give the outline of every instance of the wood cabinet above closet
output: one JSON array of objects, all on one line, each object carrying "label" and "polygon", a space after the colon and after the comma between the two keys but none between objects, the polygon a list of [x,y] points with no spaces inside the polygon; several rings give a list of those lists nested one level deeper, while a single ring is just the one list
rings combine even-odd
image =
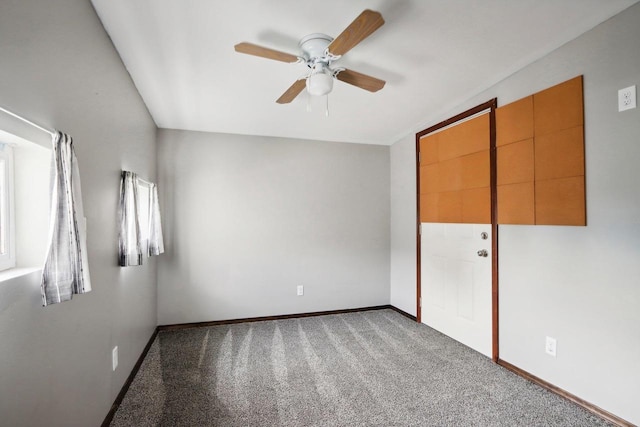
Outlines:
[{"label": "wood cabinet above closet", "polygon": [[498,224],[558,225],[586,225],[584,134],[583,77],[579,76],[565,82],[496,109],[497,181]]}]

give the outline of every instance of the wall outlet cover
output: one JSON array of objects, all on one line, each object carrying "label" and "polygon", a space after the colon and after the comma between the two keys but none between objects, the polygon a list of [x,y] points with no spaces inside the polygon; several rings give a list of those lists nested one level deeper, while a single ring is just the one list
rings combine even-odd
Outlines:
[{"label": "wall outlet cover", "polygon": [[302,285],[298,285],[297,288],[297,296],[303,296],[304,294],[304,286]]},{"label": "wall outlet cover", "polygon": [[556,352],[557,342],[555,338],[549,337],[547,335],[545,343],[545,352],[551,356],[556,357]]},{"label": "wall outlet cover", "polygon": [[618,90],[618,107],[619,111],[623,111],[636,108],[636,85]]}]

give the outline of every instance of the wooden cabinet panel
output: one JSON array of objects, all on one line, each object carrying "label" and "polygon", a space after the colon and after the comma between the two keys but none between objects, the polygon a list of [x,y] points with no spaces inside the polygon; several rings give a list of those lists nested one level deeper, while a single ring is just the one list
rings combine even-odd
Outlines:
[{"label": "wooden cabinet panel", "polygon": [[438,222],[447,223],[458,223],[462,222],[462,191],[452,191],[450,192],[443,192],[438,194]]},{"label": "wooden cabinet panel", "polygon": [[461,123],[438,133],[439,137],[439,160],[442,161],[489,149],[490,125],[488,113]]},{"label": "wooden cabinet panel", "polygon": [[484,188],[480,188],[466,189],[462,191],[462,223],[483,224],[491,224],[491,196],[489,187]]},{"label": "wooden cabinet panel", "polygon": [[484,151],[465,156],[460,158],[461,162],[461,174],[462,178],[461,187],[463,189],[468,189],[485,187],[489,187],[490,185],[489,150]]},{"label": "wooden cabinet panel", "polygon": [[490,132],[489,113],[475,118],[433,134],[421,137],[419,141],[419,146],[421,159],[419,171],[420,189],[420,222],[460,223],[491,223],[490,158],[489,150]]},{"label": "wooden cabinet panel", "polygon": [[439,165],[440,164],[436,163],[425,166],[420,167],[420,194],[434,193],[438,192],[440,188],[439,179]]},{"label": "wooden cabinet panel", "polygon": [[510,224],[531,225],[535,224],[534,186],[534,181],[528,182],[505,185],[499,185],[497,188],[498,212],[498,224]]},{"label": "wooden cabinet panel", "polygon": [[420,194],[420,222],[438,222],[438,205],[439,193],[433,193],[431,194]]},{"label": "wooden cabinet panel", "polygon": [[583,102],[583,80],[582,75],[572,79],[537,93],[533,95],[534,99],[534,122],[535,136],[537,137],[562,130],[584,125]]},{"label": "wooden cabinet panel", "polygon": [[496,116],[497,174],[497,220],[499,224],[528,224],[533,225],[535,221],[534,168],[534,126],[533,95],[532,95],[496,109]]},{"label": "wooden cabinet panel", "polygon": [[545,225],[586,225],[585,204],[585,195],[584,176],[537,181],[535,182],[535,210],[536,224]]},{"label": "wooden cabinet panel", "polygon": [[461,161],[458,157],[450,160],[439,162],[439,191],[455,191],[462,190]]},{"label": "wooden cabinet panel", "polygon": [[553,133],[542,136],[536,138],[535,147],[535,174],[537,180],[543,180],[584,175],[584,149],[583,126],[576,127]]},{"label": "wooden cabinet panel", "polygon": [[584,176],[585,172],[584,137],[583,80],[580,76],[500,108],[496,109],[498,224],[581,225],[586,225]]},{"label": "wooden cabinet panel", "polygon": [[534,139],[529,139],[502,146],[497,148],[497,184],[501,185],[534,181]]},{"label": "wooden cabinet panel", "polygon": [[496,145],[499,146],[527,139],[531,139],[534,135],[533,112],[533,96],[532,95],[496,109]]},{"label": "wooden cabinet panel", "polygon": [[420,161],[421,165],[426,165],[436,163],[438,162],[438,152],[439,138],[438,133],[422,137],[420,140],[420,149],[421,157]]},{"label": "wooden cabinet panel", "polygon": [[491,223],[491,205],[490,190],[488,187],[465,190],[445,192],[420,195],[421,216],[420,221],[425,222],[456,223]]}]

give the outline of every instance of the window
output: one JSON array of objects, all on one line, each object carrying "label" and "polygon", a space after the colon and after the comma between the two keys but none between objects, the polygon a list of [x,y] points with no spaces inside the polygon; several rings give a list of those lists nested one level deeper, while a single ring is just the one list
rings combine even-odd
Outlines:
[{"label": "window", "polygon": [[148,258],[149,250],[150,226],[150,221],[151,189],[150,185],[142,180],[138,179],[137,184],[137,193],[138,197],[137,204],[138,222],[140,230],[140,236],[141,240],[140,244],[142,252]]},{"label": "window", "polygon": [[50,142],[43,137],[43,141],[34,142],[0,129],[0,270],[7,274],[0,274],[0,282],[13,274],[8,269],[30,270],[41,267],[46,254],[49,226],[50,194],[49,196],[51,156]]},{"label": "window", "polygon": [[15,240],[14,195],[13,156],[13,150],[7,143],[0,143],[0,271],[15,267]]}]

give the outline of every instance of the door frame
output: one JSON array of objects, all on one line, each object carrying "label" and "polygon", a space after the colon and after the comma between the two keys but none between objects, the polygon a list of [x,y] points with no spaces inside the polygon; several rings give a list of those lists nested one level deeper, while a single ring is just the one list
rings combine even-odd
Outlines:
[{"label": "door frame", "polygon": [[490,188],[491,198],[492,266],[492,360],[497,363],[499,356],[499,313],[498,306],[499,302],[498,269],[498,235],[497,212],[497,173],[496,124],[495,111],[497,107],[497,97],[430,127],[416,133],[416,202],[416,237],[417,249],[416,254],[417,282],[416,286],[417,322],[421,323],[421,232],[420,209],[420,139],[424,136],[488,110],[490,122],[490,143],[489,147],[490,157]]}]

